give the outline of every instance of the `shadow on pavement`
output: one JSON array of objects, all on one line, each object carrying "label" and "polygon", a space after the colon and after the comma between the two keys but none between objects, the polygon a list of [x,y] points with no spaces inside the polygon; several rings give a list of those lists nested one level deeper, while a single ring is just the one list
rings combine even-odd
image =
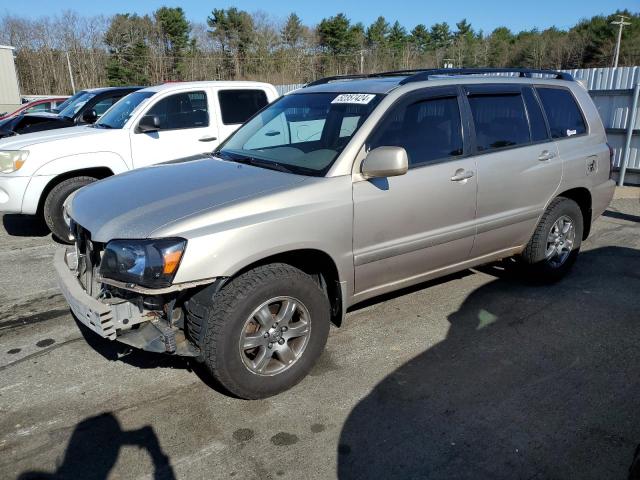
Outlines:
[{"label": "shadow on pavement", "polygon": [[7,233],[12,236],[27,237],[44,237],[50,234],[50,232],[47,226],[42,219],[38,216],[10,214],[6,214],[2,216],[2,223]]},{"label": "shadow on pavement", "polygon": [[582,253],[571,275],[555,285],[537,287],[502,278],[509,277],[509,271],[491,267],[483,271],[492,272],[496,279],[472,292],[456,312],[449,316],[450,327],[446,339],[401,366],[378,385],[354,407],[342,429],[338,449],[338,475],[340,479],[401,478],[545,479],[550,478],[627,479],[636,446],[640,440],[640,347],[640,284],[638,277],[640,250],[617,247],[606,247]]},{"label": "shadow on pavement", "polygon": [[108,361],[119,361],[140,369],[152,369],[159,368],[182,369],[197,375],[199,379],[216,392],[229,396],[234,396],[229,392],[213,378],[204,365],[192,358],[144,351],[119,342],[105,339],[99,336],[77,320],[74,314],[70,312],[87,344]]},{"label": "shadow on pavement", "polygon": [[152,427],[148,425],[136,430],[124,431],[115,416],[111,413],[105,413],[100,415],[88,418],[77,424],[72,434],[66,449],[64,457],[60,465],[54,473],[32,471],[21,474],[17,480],[81,479],[90,480],[98,480],[107,479],[117,460],[122,446],[134,446],[147,451],[153,463],[154,474],[153,479],[176,479],[173,470],[169,462],[169,458],[164,452]]}]

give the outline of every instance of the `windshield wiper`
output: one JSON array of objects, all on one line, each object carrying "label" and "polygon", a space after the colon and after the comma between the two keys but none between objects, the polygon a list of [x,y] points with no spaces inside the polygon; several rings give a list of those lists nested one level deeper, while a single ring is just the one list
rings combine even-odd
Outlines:
[{"label": "windshield wiper", "polygon": [[259,158],[248,156],[241,156],[234,154],[229,154],[219,151],[214,153],[225,160],[226,160],[238,163],[246,164],[259,167],[275,170],[287,173],[294,173],[293,169],[290,168],[277,162],[259,159]]}]

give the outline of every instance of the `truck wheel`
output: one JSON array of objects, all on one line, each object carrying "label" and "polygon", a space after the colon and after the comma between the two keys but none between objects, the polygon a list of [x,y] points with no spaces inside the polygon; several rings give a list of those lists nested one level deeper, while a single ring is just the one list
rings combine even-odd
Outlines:
[{"label": "truck wheel", "polygon": [[188,301],[187,310],[196,314],[205,330],[200,332],[202,356],[207,369],[219,383],[231,393],[241,398],[250,399],[266,398],[289,389],[306,376],[324,349],[329,330],[330,314],[330,304],[326,294],[314,279],[295,267],[280,262],[254,268],[238,276],[213,295],[195,295]]},{"label": "truck wheel", "polygon": [[583,216],[579,206],[575,201],[561,196],[552,201],[543,215],[533,235],[519,259],[525,270],[534,280],[546,283],[558,281],[570,270],[576,259],[580,249],[583,232]]},{"label": "truck wheel", "polygon": [[70,243],[68,236],[69,232],[68,226],[63,217],[63,204],[70,194],[82,187],[91,183],[97,180],[96,178],[87,176],[80,176],[67,179],[56,185],[48,194],[44,203],[43,214],[45,222],[55,237],[60,241],[66,243]]}]

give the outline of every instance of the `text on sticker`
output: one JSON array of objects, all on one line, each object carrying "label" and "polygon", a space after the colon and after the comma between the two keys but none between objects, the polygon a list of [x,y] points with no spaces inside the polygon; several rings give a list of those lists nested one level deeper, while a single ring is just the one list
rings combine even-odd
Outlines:
[{"label": "text on sticker", "polygon": [[341,104],[345,103],[354,104],[361,104],[365,105],[369,103],[376,96],[373,94],[351,93],[346,94],[341,94],[333,99],[332,104]]}]

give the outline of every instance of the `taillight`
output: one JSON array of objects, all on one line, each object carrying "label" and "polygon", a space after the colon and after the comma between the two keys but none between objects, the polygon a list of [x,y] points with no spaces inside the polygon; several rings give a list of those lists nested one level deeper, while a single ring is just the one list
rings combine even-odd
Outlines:
[{"label": "taillight", "polygon": [[609,147],[610,160],[610,164],[609,179],[612,179],[613,177],[614,157],[614,151],[610,144],[607,143],[608,149]]}]

